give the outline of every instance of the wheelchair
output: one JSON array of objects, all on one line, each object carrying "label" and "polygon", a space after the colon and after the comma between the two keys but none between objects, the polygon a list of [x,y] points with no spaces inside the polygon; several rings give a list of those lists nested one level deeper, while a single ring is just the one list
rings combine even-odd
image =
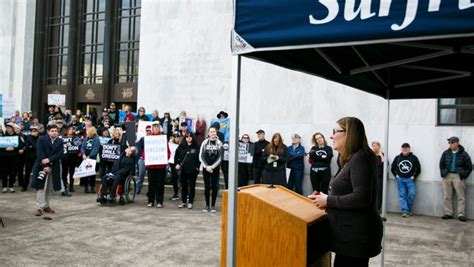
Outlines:
[{"label": "wheelchair", "polygon": [[[117,202],[121,205],[125,205],[127,203],[132,203],[134,200],[136,196],[136,179],[134,175],[129,175],[126,179],[122,179],[116,189],[115,196],[119,198],[119,202]],[[98,191],[97,200],[98,203],[105,204],[100,202],[103,190],[102,185],[102,183],[99,187]],[[112,188],[114,182],[110,182],[107,188],[107,193],[109,193]]]}]

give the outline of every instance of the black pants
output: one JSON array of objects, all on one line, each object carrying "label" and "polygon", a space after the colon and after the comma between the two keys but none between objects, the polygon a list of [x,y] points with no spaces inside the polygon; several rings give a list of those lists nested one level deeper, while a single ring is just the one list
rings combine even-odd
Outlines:
[{"label": "black pants", "polygon": [[194,199],[195,197],[195,193],[196,181],[198,173],[196,173],[190,174],[185,172],[181,172],[181,195],[182,203],[186,203],[186,202],[188,198],[188,203],[193,204]]},{"label": "black pants", "polygon": [[[206,206],[215,206],[216,201],[219,189],[219,167],[218,167],[214,169],[212,173],[207,172],[204,168],[203,172],[203,176],[205,184],[205,196]],[[212,189],[212,205],[208,205],[210,204],[211,191]]]},{"label": "black pants", "polygon": [[261,182],[262,175],[263,173],[263,168],[255,168],[254,166],[253,170],[254,182],[254,184],[260,184]]},{"label": "black pants", "polygon": [[[101,195],[105,197],[108,194],[110,194],[111,198],[115,198],[118,185],[124,180],[127,179],[119,175],[113,177],[113,179],[107,179],[110,177],[108,177],[105,175],[101,177],[102,189]],[[110,184],[110,190],[108,190],[109,186]]]},{"label": "black pants", "polygon": [[[75,154],[68,154],[63,158],[62,163],[62,179],[64,186],[67,191],[67,189],[68,184],[73,185],[74,184],[74,180],[73,176],[75,171],[75,168],[79,166],[81,159]],[[69,176],[69,183],[68,180],[68,174]]]},{"label": "black pants", "polygon": [[22,186],[24,183],[24,174],[25,162],[25,158],[23,154],[21,154],[17,156],[17,159],[15,167],[15,174],[18,178],[18,186]]},{"label": "black pants", "polygon": [[323,192],[324,194],[328,194],[328,189],[331,176],[330,168],[325,169],[327,170],[316,172],[312,170],[310,172],[310,177],[313,190],[319,192]]},{"label": "black pants", "polygon": [[348,266],[359,267],[365,267],[369,266],[369,258],[359,258],[341,255],[336,253],[334,263],[334,267],[344,267]]},{"label": "black pants", "polygon": [[148,175],[148,184],[149,182],[147,197],[148,195],[148,203],[153,203],[154,205],[156,198],[156,203],[163,204],[166,173],[166,168],[162,168],[164,169],[147,169]]},{"label": "black pants", "polygon": [[113,166],[114,162],[110,161],[106,161],[102,159],[99,166],[99,173],[100,177],[103,177],[106,173],[110,172]]},{"label": "black pants", "polygon": [[237,186],[240,187],[248,185],[251,174],[252,168],[251,164],[241,163],[239,163],[238,166],[238,182]]},{"label": "black pants", "polygon": [[26,159],[25,162],[25,176],[23,182],[23,184],[21,185],[23,189],[27,189],[29,185],[33,167],[35,162],[35,159]]},{"label": "black pants", "polygon": [[169,165],[171,172],[171,182],[173,187],[174,193],[173,197],[174,196],[177,196],[179,192],[179,188],[178,184],[179,176],[175,168],[175,164],[171,164]]},{"label": "black pants", "polygon": [[2,165],[2,173],[0,174],[2,178],[2,184],[3,188],[9,187],[13,188],[15,181],[15,172],[16,168],[17,156],[15,155],[9,155],[4,157],[3,156],[0,160],[0,164]]},{"label": "black pants", "polygon": [[228,184],[229,168],[229,162],[227,161],[221,161],[221,166],[224,178],[225,188],[226,189],[228,189]]},{"label": "black pants", "polygon": [[379,174],[377,182],[377,207],[380,214],[382,212],[382,208],[383,192],[383,174],[381,177]]},{"label": "black pants", "polygon": [[83,186],[87,188],[89,185],[92,188],[96,187],[95,186],[96,179],[96,175],[92,176],[90,176],[82,178],[81,179],[81,183]]}]

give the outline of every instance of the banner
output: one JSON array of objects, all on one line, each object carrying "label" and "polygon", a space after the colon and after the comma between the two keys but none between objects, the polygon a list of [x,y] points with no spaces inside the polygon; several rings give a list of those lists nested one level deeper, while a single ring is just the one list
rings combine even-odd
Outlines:
[{"label": "banner", "polygon": [[62,94],[48,94],[48,105],[61,106],[65,106],[66,99],[66,95]]},{"label": "banner", "polygon": [[100,138],[100,144],[103,145],[107,144],[111,138],[109,137],[101,137],[100,135],[99,140]]},{"label": "banner", "polygon": [[74,153],[78,153],[82,144],[82,142],[81,138],[77,137],[63,137],[64,145],[64,154]]},{"label": "banner", "polygon": [[106,161],[115,161],[119,159],[121,154],[121,146],[117,144],[111,145],[113,144],[102,145],[102,150],[101,159],[105,160]]},{"label": "banner", "polygon": [[229,141],[229,137],[230,131],[229,133],[230,127],[230,120],[229,118],[225,118],[223,119],[213,119],[211,122],[211,127],[215,122],[219,123],[220,127],[219,132],[221,132],[224,136],[224,141],[227,142]]},{"label": "banner", "polygon": [[[246,163],[250,164],[253,163],[253,158],[255,146],[253,143],[247,143],[239,142],[238,153],[238,162],[241,163]],[[229,145],[226,141],[223,146],[224,151],[223,160],[225,161],[229,161]]]},{"label": "banner", "polygon": [[153,122],[149,121],[139,121],[138,123],[138,127],[136,135],[136,139],[137,141],[141,139],[141,137],[147,136],[146,135],[146,128],[147,126],[151,126]]},{"label": "banner", "polygon": [[17,148],[19,145],[19,137],[17,136],[0,136],[0,148],[4,148],[11,147]]},{"label": "banner", "polygon": [[180,125],[182,122],[186,122],[187,124],[187,128],[188,132],[190,132],[195,133],[196,129],[196,123],[197,119],[196,118],[186,117],[184,118],[180,118],[179,121]]},{"label": "banner", "polygon": [[164,165],[168,164],[168,152],[167,135],[159,135],[157,136],[145,136],[144,139],[145,161],[145,166],[156,165]]},{"label": "banner", "polygon": [[95,176],[96,174],[95,168],[96,166],[96,161],[91,159],[85,159],[87,160],[83,160],[79,167],[75,168],[75,171],[73,177],[74,179],[86,177],[91,176]]}]

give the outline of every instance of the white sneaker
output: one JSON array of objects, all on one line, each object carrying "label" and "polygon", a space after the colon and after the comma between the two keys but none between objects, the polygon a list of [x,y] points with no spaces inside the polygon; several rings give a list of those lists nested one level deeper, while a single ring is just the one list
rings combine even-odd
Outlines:
[{"label": "white sneaker", "polygon": [[162,208],[163,206],[164,205],[159,203],[155,206],[158,208]]},{"label": "white sneaker", "polygon": [[2,193],[7,193],[8,192],[8,188],[3,188],[2,191]]},{"label": "white sneaker", "polygon": [[188,209],[192,209],[193,208],[193,204],[192,203],[188,203],[187,206]]},{"label": "white sneaker", "polygon": [[9,192],[11,193],[15,193],[15,189],[13,188],[8,188]]},{"label": "white sneaker", "polygon": [[209,207],[207,206],[201,211],[205,213],[209,212]]},{"label": "white sneaker", "polygon": [[216,208],[215,207],[211,207],[210,213],[211,212],[212,213],[216,213]]},{"label": "white sneaker", "polygon": [[155,205],[153,203],[149,203],[148,202],[147,207],[153,207]]},{"label": "white sneaker", "polygon": [[178,205],[178,208],[185,208],[186,207],[186,203],[182,203]]}]

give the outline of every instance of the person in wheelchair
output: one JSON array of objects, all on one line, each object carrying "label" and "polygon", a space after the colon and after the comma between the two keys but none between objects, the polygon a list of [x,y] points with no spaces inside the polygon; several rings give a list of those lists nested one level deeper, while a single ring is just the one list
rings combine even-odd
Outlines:
[{"label": "person in wheelchair", "polygon": [[[98,200],[101,204],[105,204],[108,199],[110,203],[115,203],[116,193],[118,185],[132,173],[134,172],[135,168],[135,159],[137,151],[136,147],[128,147],[122,154],[119,160],[115,162],[110,172],[105,174],[102,178],[102,191],[100,196]],[[112,186],[109,192],[106,191],[111,183]]]}]

